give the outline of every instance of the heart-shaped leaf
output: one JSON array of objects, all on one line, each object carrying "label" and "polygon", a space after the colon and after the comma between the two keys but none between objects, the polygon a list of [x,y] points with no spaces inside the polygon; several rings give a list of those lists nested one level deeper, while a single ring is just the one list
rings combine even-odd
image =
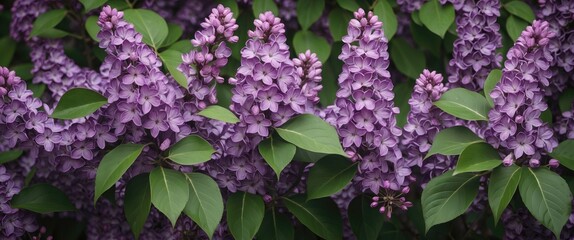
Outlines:
[{"label": "heart-shaped leaf", "polygon": [[315,53],[316,53],[318,57],[321,62],[325,62],[329,57],[331,50],[331,46],[325,38],[321,37],[310,31],[306,30],[302,30],[295,33],[293,40],[293,47],[297,53],[302,53],[308,50],[310,50]]},{"label": "heart-shaped leaf", "polygon": [[136,176],[130,180],[127,184],[125,192],[124,203],[124,210],[127,221],[136,239],[137,239],[142,230],[150,212],[151,206],[151,192],[149,182],[149,173],[145,173]]},{"label": "heart-shaped leaf", "polygon": [[570,170],[574,170],[574,140],[570,139],[562,142],[555,148],[553,150],[550,154],[550,156],[558,160],[559,160],[560,164],[570,169]]},{"label": "heart-shaped leaf", "polygon": [[315,200],[306,201],[304,196],[300,195],[299,196],[289,197],[283,197],[284,203],[289,210],[301,223],[307,227],[314,233],[327,240],[338,239],[342,239],[342,219],[338,208],[334,201],[330,198],[314,199]]},{"label": "heart-shaped leaf", "polygon": [[325,0],[314,0],[312,1],[298,1],[296,9],[297,15],[297,19],[303,30],[307,29],[315,22],[321,17],[325,4]]},{"label": "heart-shaped leaf", "polygon": [[451,4],[445,5],[441,5],[438,0],[431,0],[424,4],[421,8],[419,12],[419,16],[421,21],[430,31],[443,38],[445,34],[449,28],[454,22],[455,18],[455,13],[454,8]]},{"label": "heart-shaped leaf", "polygon": [[462,126],[453,127],[441,130],[435,137],[432,144],[431,148],[425,157],[425,159],[435,154],[450,155],[457,155],[461,154],[466,147],[472,144],[482,142],[484,141],[467,128]]},{"label": "heart-shaped leaf", "polygon": [[490,170],[502,164],[502,160],[497,150],[490,145],[483,142],[472,144],[466,147],[460,155],[454,172],[455,175],[460,173],[469,172],[477,172]]},{"label": "heart-shaped leaf", "polygon": [[258,145],[258,149],[261,155],[264,159],[271,167],[275,172],[278,179],[279,179],[281,171],[292,161],[297,149],[295,145],[284,141],[280,138],[271,136],[267,139],[263,141]]},{"label": "heart-shaped leaf", "polygon": [[235,114],[226,108],[222,107],[218,105],[211,105],[199,112],[198,115],[208,118],[217,120],[228,123],[235,123],[239,122],[239,120],[235,115]]},{"label": "heart-shaped leaf", "polygon": [[39,16],[36,19],[33,24],[33,27],[30,33],[30,37],[39,36],[49,31],[54,29],[54,27],[58,25],[65,17],[67,13],[66,9],[54,9],[56,10],[51,10],[44,13]]},{"label": "heart-shaped leaf", "polygon": [[133,24],[137,32],[141,33],[143,38],[143,42],[144,42],[152,47],[157,50],[161,45],[161,44],[166,38],[168,34],[168,26],[165,20],[161,16],[154,12],[150,10],[144,9],[125,9],[124,12],[124,18],[129,22]]},{"label": "heart-shaped leaf", "polygon": [[434,103],[435,105],[445,112],[450,114],[456,117],[466,120],[479,120],[488,121],[488,113],[491,107],[485,98],[481,94],[462,88],[455,88],[451,89],[444,93],[440,99]]}]

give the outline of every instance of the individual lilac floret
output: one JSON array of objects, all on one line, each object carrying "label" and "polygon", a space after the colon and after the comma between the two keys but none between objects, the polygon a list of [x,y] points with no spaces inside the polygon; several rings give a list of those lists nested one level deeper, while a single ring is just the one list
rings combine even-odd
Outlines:
[{"label": "individual lilac floret", "polygon": [[[541,120],[540,114],[548,108],[544,98],[543,87],[549,86],[549,78],[553,75],[549,68],[553,56],[548,51],[548,44],[556,34],[549,28],[548,22],[542,21],[535,21],[532,25],[527,27],[523,32],[515,44],[508,52],[501,80],[490,94],[494,103],[494,107],[489,114],[489,129],[487,133],[487,140],[493,145],[502,149],[505,154],[512,154],[519,164],[529,164],[528,160],[532,159],[541,160],[546,152],[551,152],[557,145],[557,141],[551,128]],[[540,164],[530,162],[531,166]]]},{"label": "individual lilac floret", "polygon": [[502,57],[497,51],[502,45],[500,30],[497,20],[500,15],[500,4],[498,0],[451,0],[456,10],[456,22],[458,37],[454,42],[453,57],[450,61],[448,68],[449,76],[448,80],[451,87],[462,87],[472,90],[479,90],[483,88],[486,79],[491,70],[501,67]]},{"label": "individual lilac floret", "polygon": [[447,89],[442,83],[443,79],[442,75],[433,71],[431,72],[425,69],[416,82],[411,98],[409,99],[410,111],[407,117],[407,122],[404,128],[402,143],[403,151],[403,155],[412,165],[416,165],[420,167],[422,176],[421,182],[425,184],[432,178],[441,174],[452,167],[453,163],[452,157],[441,155],[434,155],[423,161],[423,159],[430,148],[434,138],[438,132],[447,127],[454,125],[455,118],[437,108],[433,103],[438,100]]},{"label": "individual lilac floret", "polygon": [[574,1],[564,0],[547,0],[543,1],[539,1],[540,8],[537,13],[538,18],[549,22],[550,28],[556,33],[556,37],[552,39],[549,44],[549,48],[552,53],[554,60],[550,68],[553,74],[549,86],[544,88],[544,93],[548,96],[555,99],[559,95],[558,93],[564,90],[568,82],[573,82],[572,71],[574,68],[574,33],[570,25],[571,25],[574,18]]},{"label": "individual lilac floret", "polygon": [[191,101],[195,101],[193,105],[198,106],[200,110],[211,104],[215,104],[217,100],[215,92],[215,82],[222,83],[223,79],[220,75],[221,68],[225,66],[231,54],[231,49],[226,45],[229,43],[234,43],[238,41],[238,37],[233,34],[238,27],[230,9],[222,6],[224,5],[218,5],[206,19],[202,24],[203,30],[195,32],[195,39],[191,40],[192,44],[197,48],[182,56],[183,62],[178,69],[183,73],[187,80],[188,84],[188,93],[194,97]]},{"label": "individual lilac floret", "polygon": [[[161,72],[160,68],[162,64],[154,50],[142,42],[142,35],[135,30],[133,25],[125,21],[121,12],[106,5],[100,14],[98,24],[102,28],[98,35],[101,48],[105,49],[108,54],[101,66],[102,74],[109,79],[109,86],[106,93],[110,104],[109,116],[114,127],[116,135],[122,135],[127,132],[131,135],[130,140],[138,142],[144,134],[144,130],[148,130],[153,138],[157,138],[160,133],[172,132],[179,133],[185,122],[178,99],[183,98],[183,93],[176,83]],[[159,139],[160,144],[164,139]]]},{"label": "individual lilac floret", "polygon": [[[226,147],[227,154],[238,155],[252,149],[264,138],[269,136],[271,128],[280,126],[296,114],[305,113],[310,99],[315,100],[313,96],[307,97],[302,87],[303,83],[294,63],[289,57],[289,47],[286,43],[287,40],[283,23],[270,12],[259,14],[259,18],[254,21],[255,29],[248,32],[250,38],[241,52],[242,57],[240,66],[235,77],[228,81],[235,86],[232,91],[232,101],[231,110],[239,115],[240,121],[234,127],[232,136]],[[315,78],[317,74],[302,69],[301,75],[308,74],[307,78]],[[309,54],[309,60],[313,57]]]},{"label": "individual lilac floret", "polygon": [[339,58],[344,62],[343,69],[338,80],[340,88],[337,92],[337,97],[335,105],[329,106],[324,113],[326,120],[337,128],[345,151],[351,155],[353,159],[359,161],[359,170],[357,180],[362,191],[368,191],[381,195],[384,181],[389,184],[388,189],[399,191],[411,181],[411,167],[403,157],[399,148],[399,137],[402,132],[396,125],[395,115],[400,111],[393,104],[393,86],[388,70],[389,62],[388,45],[382,30],[382,24],[373,13],[360,9],[354,13],[355,18],[350,21],[347,35],[343,37],[344,44]]}]

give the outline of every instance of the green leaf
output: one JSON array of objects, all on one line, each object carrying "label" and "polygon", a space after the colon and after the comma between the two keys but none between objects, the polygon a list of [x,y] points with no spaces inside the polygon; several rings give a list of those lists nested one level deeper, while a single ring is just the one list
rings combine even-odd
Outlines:
[{"label": "green leaf", "polygon": [[260,196],[242,192],[236,192],[228,198],[226,207],[227,211],[227,219],[228,227],[235,239],[242,240],[251,240],[258,231],[263,220],[265,206],[263,200]]},{"label": "green leaf", "polygon": [[436,154],[449,155],[457,155],[461,154],[466,147],[472,144],[482,142],[484,141],[467,128],[462,126],[453,127],[441,130],[435,137],[432,144],[431,148],[425,157],[425,159],[432,155]]},{"label": "green leaf", "polygon": [[572,110],[574,106],[573,104],[574,102],[574,89],[570,88],[564,91],[559,98],[559,107],[561,112],[564,112]]},{"label": "green leaf", "polygon": [[170,148],[168,158],[173,161],[179,164],[184,165],[191,165],[205,162],[210,160],[212,155],[215,151],[211,145],[204,139],[197,135],[190,135],[180,140]]},{"label": "green leaf", "polygon": [[277,6],[273,0],[253,0],[253,5],[252,7],[254,16],[257,18],[261,12],[262,13],[263,13],[267,11],[271,11],[275,16],[279,16],[279,11]]},{"label": "green leaf", "polygon": [[385,37],[390,41],[395,34],[397,30],[398,24],[397,17],[394,12],[392,6],[385,0],[379,0],[374,7],[374,12],[379,18],[383,24],[383,28]]},{"label": "green leaf", "polygon": [[422,194],[422,200],[423,216],[425,220],[425,233],[433,226],[442,223],[447,222],[463,214],[472,203],[478,193],[480,181],[480,176],[470,173],[464,173],[452,176],[452,170],[446,172],[442,175],[434,178],[428,183]]},{"label": "green leaf", "polygon": [[455,169],[453,175],[466,172],[479,172],[484,171],[491,170],[503,163],[498,151],[488,144],[483,142],[479,142],[470,145],[466,147],[460,155]]},{"label": "green leaf", "polygon": [[178,68],[182,63],[183,61],[181,57],[182,53],[178,51],[174,50],[170,49],[164,51],[159,54],[159,56],[164,64],[168,71],[176,81],[179,85],[186,89],[188,88],[188,84],[187,79],[183,74],[183,73],[178,70]]},{"label": "green leaf", "polygon": [[310,169],[307,181],[307,200],[330,196],[340,191],[351,182],[357,170],[357,166],[348,159],[337,155],[330,155],[320,160]]},{"label": "green leaf", "polygon": [[297,18],[302,29],[306,30],[315,22],[320,18],[323,12],[325,5],[325,0],[313,0],[311,1],[298,1],[296,9],[297,14]]},{"label": "green leaf", "polygon": [[62,38],[68,35],[69,35],[69,33],[58,29],[52,28],[53,29],[48,29],[37,35],[40,37],[46,38],[49,39],[57,39]]},{"label": "green leaf", "polygon": [[426,62],[425,58],[424,53],[410,46],[408,42],[402,38],[395,38],[390,44],[390,54],[392,62],[399,71],[412,79],[416,79],[426,66]]},{"label": "green leaf", "polygon": [[414,86],[413,82],[409,81],[404,81],[406,82],[401,82],[396,85],[393,89],[395,94],[394,101],[394,105],[400,109],[400,113],[396,115],[396,123],[398,127],[402,127],[406,124],[407,120],[408,113],[410,112],[410,105],[408,102],[412,92]]},{"label": "green leaf", "polygon": [[430,31],[443,38],[445,34],[449,28],[454,22],[455,18],[455,14],[454,7],[450,4],[444,6],[440,4],[438,0],[431,0],[424,4],[421,8],[419,12],[419,16],[421,21]]},{"label": "green leaf", "polygon": [[143,38],[143,42],[149,45],[155,49],[159,48],[168,35],[168,26],[165,20],[161,16],[154,12],[150,10],[144,9],[125,9],[124,12],[124,18],[129,22],[133,24],[137,32],[141,33]]},{"label": "green leaf", "polygon": [[268,240],[294,240],[294,228],[290,218],[274,210],[274,207],[266,211],[262,224],[257,235],[257,239]]},{"label": "green leaf", "polygon": [[208,118],[217,120],[228,123],[235,123],[239,122],[239,120],[235,115],[235,114],[228,109],[220,106],[218,105],[211,105],[206,108],[198,113],[198,115]]},{"label": "green leaf", "polygon": [[494,216],[494,221],[496,225],[501,216],[503,212],[509,204],[515,193],[521,178],[521,169],[515,165],[512,165],[508,167],[503,166],[495,168],[490,177],[488,188],[488,200]]},{"label": "green leaf", "polygon": [[440,99],[434,103],[435,105],[445,112],[450,114],[456,117],[466,120],[481,120],[488,121],[488,114],[491,108],[486,99],[481,94],[462,88],[455,88],[451,89],[444,93]]},{"label": "green leaf", "polygon": [[94,205],[102,194],[116,183],[134,162],[140,154],[144,147],[144,145],[138,144],[122,144],[115,148],[104,156],[98,167],[96,175],[95,184]]},{"label": "green leaf", "polygon": [[3,52],[4,53],[0,54],[0,66],[9,66],[16,50],[16,42],[13,40],[8,36],[5,37],[1,38],[0,39],[0,50],[1,48]]},{"label": "green leaf", "polygon": [[277,179],[279,179],[281,172],[293,159],[295,155],[296,151],[296,146],[290,143],[284,141],[280,138],[271,136],[260,143],[258,147],[259,152],[264,159],[276,173]]},{"label": "green leaf", "polygon": [[353,199],[350,203],[348,207],[348,216],[351,227],[357,239],[364,240],[377,240],[384,222],[384,218],[382,217],[381,213],[379,213],[377,208],[370,207],[372,200],[368,197],[364,195],[359,195]]},{"label": "green leaf", "polygon": [[169,219],[174,227],[179,216],[184,209],[189,199],[189,187],[184,174],[174,170],[158,167],[151,171],[149,179],[151,192],[151,201],[155,207]]},{"label": "green leaf", "polygon": [[233,13],[233,17],[236,18],[237,18],[240,12],[239,9],[237,2],[238,1],[232,0],[216,0],[216,2],[221,4],[226,7],[230,8],[230,9]]},{"label": "green leaf", "polygon": [[59,24],[65,17],[67,13],[66,9],[57,9],[51,10],[46,12],[42,14],[34,21],[32,31],[31,29],[30,37],[38,36],[49,31]]},{"label": "green leaf", "polygon": [[334,201],[330,198],[314,199],[315,200],[306,201],[304,196],[301,195],[288,198],[283,196],[284,204],[288,209],[301,223],[307,227],[314,233],[327,240],[338,239],[342,239],[342,219],[338,208]]},{"label": "green leaf", "polygon": [[[412,35],[413,40],[415,41],[416,45],[429,52],[435,57],[440,58],[442,52],[441,48],[443,43],[445,43],[450,35],[446,35],[446,39],[444,41],[438,36],[433,33],[425,27],[417,24],[413,21],[410,25],[410,31]],[[415,12],[414,11],[413,16]]]},{"label": "green leaf", "polygon": [[101,7],[102,5],[106,3],[107,0],[79,0],[84,6],[85,11],[86,13],[90,11],[91,10]]},{"label": "green leaf", "polygon": [[574,141],[573,139],[569,139],[562,142],[555,148],[553,150],[549,155],[553,158],[559,160],[560,164],[570,169],[570,170],[574,170]]},{"label": "green leaf", "polygon": [[27,81],[32,79],[33,77],[32,73],[31,72],[34,66],[33,64],[29,63],[26,63],[22,64],[16,65],[12,67],[12,70],[15,71],[16,75],[20,77],[22,80],[26,80]]},{"label": "green leaf", "polygon": [[109,3],[110,7],[118,9],[118,11],[124,10],[125,9],[130,8],[130,5],[124,0],[108,0],[107,3],[108,5]]},{"label": "green leaf", "polygon": [[[180,53],[180,59],[181,59],[181,54],[184,53],[188,53],[194,48],[190,41],[188,40],[180,40],[169,46],[167,50],[171,50],[176,51]],[[187,80],[183,82],[187,85]],[[178,61],[182,61],[182,60],[178,60]]]},{"label": "green leaf", "polygon": [[45,92],[46,86],[45,84],[33,84],[29,82],[27,82],[27,88],[33,92],[33,96],[36,98],[40,98],[43,94]]},{"label": "green leaf", "polygon": [[502,71],[499,69],[493,69],[489,74],[484,84],[484,94],[486,98],[487,101],[492,108],[494,105],[492,98],[490,96],[491,91],[495,88],[496,84],[501,80],[502,75]]},{"label": "green leaf", "polygon": [[22,189],[16,196],[15,194],[10,202],[10,206],[13,208],[24,209],[43,214],[47,213],[69,211],[74,211],[76,210],[74,206],[70,201],[64,192],[49,184],[44,183],[40,183]]},{"label": "green leaf", "polygon": [[150,212],[151,206],[151,192],[149,182],[149,173],[143,173],[132,178],[127,184],[125,192],[124,203],[124,212],[128,223],[136,239],[137,239],[142,230]]},{"label": "green leaf", "polygon": [[0,152],[0,165],[5,163],[10,162],[19,158],[23,153],[23,151],[18,149],[14,149],[16,150],[11,150]]},{"label": "green leaf", "polygon": [[[356,0],[337,0],[337,4],[342,8],[352,12],[358,11],[357,10],[362,7],[357,3],[357,1]],[[346,26],[346,23],[345,25],[342,26]]]},{"label": "green leaf", "polygon": [[343,150],[341,145],[335,128],[330,125],[320,118],[310,114],[303,114],[292,119],[278,128],[276,128],[277,133],[285,140],[303,149],[313,152],[331,154],[336,154],[347,157],[347,155]]},{"label": "green leaf", "polygon": [[530,6],[524,2],[520,1],[516,0],[518,1],[512,1],[505,4],[504,3],[504,7],[509,13],[522,19],[529,23],[533,22],[535,19],[535,15]]},{"label": "green leaf", "polygon": [[523,167],[519,187],[521,197],[524,203],[532,215],[541,223],[552,231],[559,240],[560,232],[567,221],[571,212],[572,204],[571,206],[572,196],[569,187],[565,180],[557,174],[544,167],[533,169],[527,167]]},{"label": "green leaf", "polygon": [[98,34],[100,30],[100,27],[97,25],[98,17],[94,16],[91,16],[87,18],[85,24],[85,28],[89,35],[94,41],[99,42],[99,40],[97,37]]},{"label": "green leaf", "polygon": [[507,18],[506,25],[506,29],[511,39],[515,42],[521,34],[523,30],[525,30],[529,23],[512,15]]},{"label": "green leaf", "polygon": [[296,151],[294,158],[295,161],[307,162],[308,163],[314,163],[326,156],[328,155],[326,154],[313,152],[309,151],[299,148],[297,148]]},{"label": "green leaf", "polygon": [[[183,30],[178,24],[168,23],[168,34],[164,41],[162,43],[161,47],[166,47],[171,45],[179,40],[183,33]],[[181,54],[180,57],[181,59]]]},{"label": "green leaf", "polygon": [[310,31],[305,30],[301,30],[296,33],[293,39],[293,46],[297,54],[298,53],[302,53],[310,49],[312,52],[316,53],[318,57],[321,62],[325,62],[328,58],[330,54],[331,49],[330,45],[325,38],[321,37]]},{"label": "green leaf", "polygon": [[189,199],[184,209],[184,213],[188,216],[206,232],[210,239],[215,231],[222,218],[224,209],[222,196],[219,188],[216,182],[211,177],[198,173],[188,173],[186,177],[189,187]]},{"label": "green leaf", "polygon": [[82,88],[76,88],[67,91],[61,98],[51,116],[58,119],[72,119],[79,118],[87,116],[91,114],[107,103],[107,99],[100,94],[94,91],[88,89]]},{"label": "green leaf", "polygon": [[343,36],[347,35],[347,30],[344,26],[348,25],[349,21],[353,18],[353,15],[349,12],[340,8],[335,8],[330,11],[330,12],[328,16],[329,24],[329,29],[334,41],[341,41]]}]

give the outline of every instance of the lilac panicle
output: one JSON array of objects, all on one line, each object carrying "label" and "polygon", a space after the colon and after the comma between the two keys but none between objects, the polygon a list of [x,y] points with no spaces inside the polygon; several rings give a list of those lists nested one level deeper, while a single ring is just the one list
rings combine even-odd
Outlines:
[{"label": "lilac panicle", "polygon": [[[373,13],[359,9],[354,15],[348,26],[348,34],[343,37],[343,49],[339,57],[344,63],[342,72],[339,76],[338,82],[340,87],[337,93],[336,103],[328,108],[324,113],[326,120],[337,128],[345,151],[351,155],[353,159],[359,161],[359,170],[356,180],[363,192],[371,192],[377,194],[394,194],[407,186],[410,181],[411,167],[403,157],[399,148],[399,137],[402,132],[396,125],[395,115],[400,111],[393,103],[393,86],[388,69],[389,63],[388,45],[382,29],[382,24]],[[390,213],[393,208],[387,208],[382,211]],[[397,208],[405,206],[395,202]]]},{"label": "lilac panicle", "polygon": [[24,186],[25,173],[22,170],[16,163],[12,162],[4,165],[0,165],[0,239],[13,240],[25,238],[25,236],[36,231],[39,227],[35,215],[22,209],[15,209],[10,206],[10,202],[15,195],[19,193]]},{"label": "lilac panicle", "polygon": [[549,22],[550,28],[556,33],[556,37],[552,39],[549,44],[549,48],[552,53],[554,60],[551,69],[553,75],[549,86],[544,88],[545,95],[555,99],[562,90],[563,92],[569,81],[571,86],[574,79],[572,76],[572,71],[574,68],[574,34],[571,25],[574,20],[574,2],[566,0],[539,0],[540,8],[537,12],[538,18]]},{"label": "lilac panicle", "polygon": [[197,48],[182,56],[183,62],[178,68],[186,77],[188,84],[188,93],[193,96],[194,105],[198,106],[201,110],[207,106],[217,102],[215,91],[215,82],[222,83],[224,79],[219,76],[222,67],[226,65],[231,53],[231,49],[226,45],[229,43],[234,43],[238,41],[238,37],[233,34],[238,27],[230,9],[222,6],[224,5],[218,5],[201,25],[203,29],[195,33],[195,39],[191,40],[192,44]]},{"label": "lilac panicle", "polygon": [[448,79],[450,86],[455,87],[462,87],[471,90],[481,90],[487,77],[491,70],[501,67],[502,55],[496,52],[502,45],[500,30],[497,20],[500,15],[500,5],[499,0],[451,0],[456,10],[456,22],[458,37],[454,42],[453,57],[449,62],[448,71],[450,75]]},{"label": "lilac panicle", "polygon": [[513,154],[513,158],[527,164],[523,159],[532,159],[539,160],[547,152],[551,152],[553,148],[557,146],[557,141],[552,129],[540,119],[540,114],[548,108],[544,98],[543,88],[549,85],[549,78],[553,75],[549,68],[553,60],[547,46],[556,34],[549,27],[548,22],[536,20],[524,30],[513,47],[508,51],[507,58],[500,82],[495,87],[490,95],[494,103],[494,107],[489,114],[489,128],[487,134],[487,139],[491,144],[504,150],[504,154]]},{"label": "lilac panicle", "polygon": [[421,182],[425,184],[432,178],[441,174],[452,167],[453,161],[452,157],[441,155],[435,155],[423,160],[426,154],[430,149],[434,138],[441,130],[454,124],[455,119],[432,104],[437,101],[447,89],[442,82],[443,78],[441,74],[434,71],[431,72],[425,69],[416,82],[411,98],[409,99],[410,111],[407,117],[407,122],[404,127],[403,138],[401,142],[403,149],[403,155],[409,162],[420,167],[422,176]]},{"label": "lilac panicle", "polygon": [[[109,79],[109,86],[106,93],[110,107],[109,116],[114,127],[116,136],[129,132],[132,141],[139,142],[143,134],[142,130],[147,129],[155,139],[161,133],[180,133],[185,121],[179,101],[183,96],[181,89],[176,85],[174,80],[163,74],[160,69],[162,63],[152,48],[142,42],[142,35],[135,30],[134,26],[123,19],[123,12],[105,5],[99,17],[98,24],[101,28],[98,37],[100,41],[99,46],[104,49],[108,54],[103,62],[100,70],[105,77]],[[160,144],[164,139],[159,139]]]},{"label": "lilac panicle", "polygon": [[[306,91],[302,88],[303,84],[309,83],[308,79],[303,83],[301,78],[296,69],[301,67],[301,74],[311,76],[315,82],[316,75],[304,70],[303,61],[315,61],[310,53],[308,58],[296,60],[296,62],[301,62],[301,66],[296,66],[294,62],[289,57],[289,47],[286,43],[284,24],[270,12],[259,14],[259,18],[254,21],[255,29],[248,32],[250,38],[241,52],[242,57],[240,66],[235,77],[228,81],[235,86],[232,91],[232,101],[231,110],[239,115],[240,122],[234,126],[232,135],[227,147],[227,154],[237,155],[252,149],[264,138],[269,137],[271,128],[280,126],[296,114],[305,113],[310,99],[315,100],[312,92]],[[311,94],[308,99],[306,93]],[[310,65],[307,69],[313,69]]]}]

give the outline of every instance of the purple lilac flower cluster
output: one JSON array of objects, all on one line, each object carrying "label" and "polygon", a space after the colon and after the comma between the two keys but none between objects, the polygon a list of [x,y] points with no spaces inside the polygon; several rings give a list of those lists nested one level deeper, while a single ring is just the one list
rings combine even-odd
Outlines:
[{"label": "purple lilac flower cluster", "polygon": [[128,139],[134,142],[140,142],[146,134],[145,130],[149,131],[151,136],[158,139],[158,145],[165,149],[177,139],[173,140],[174,134],[183,134],[191,131],[184,123],[190,119],[184,119],[180,100],[184,95],[177,84],[160,70],[162,63],[152,48],[142,42],[142,35],[136,31],[132,25],[123,19],[123,13],[106,5],[100,14],[98,24],[103,29],[97,34],[100,41],[100,47],[106,50],[107,55],[100,69],[104,77],[110,79],[106,94],[110,103],[108,115],[115,130],[115,135],[128,135]]},{"label": "purple lilac flower cluster", "polygon": [[24,210],[12,208],[9,203],[13,196],[19,193],[23,187],[25,176],[23,171],[15,163],[9,163],[11,164],[0,165],[0,238],[10,240],[21,239],[27,233],[35,232],[39,227],[36,221],[36,217],[35,215]]},{"label": "purple lilac flower cluster", "polygon": [[554,60],[552,64],[551,70],[553,74],[549,86],[544,88],[544,93],[548,96],[557,97],[559,92],[563,91],[569,81],[572,82],[573,78],[571,73],[574,68],[574,31],[571,25],[574,20],[574,2],[566,0],[550,0],[546,1],[539,1],[540,7],[537,13],[538,18],[549,22],[551,29],[558,34],[549,44],[549,48],[552,53]]},{"label": "purple lilac flower cluster", "polygon": [[[242,57],[240,66],[235,77],[228,81],[234,86],[231,109],[239,115],[240,121],[233,128],[234,133],[226,147],[228,154],[237,156],[252,149],[263,139],[270,135],[270,128],[280,126],[296,114],[305,113],[307,102],[316,100],[314,96],[307,97],[301,86],[302,80],[293,61],[289,57],[289,47],[286,43],[285,29],[283,23],[269,11],[261,14],[254,22],[255,29],[248,32],[250,38],[241,52]],[[305,60],[300,60],[303,64]],[[313,77],[318,76],[314,73]]]},{"label": "purple lilac flower cluster", "polygon": [[[403,133],[396,125],[395,115],[400,111],[393,104],[393,86],[388,70],[389,62],[388,45],[382,29],[382,24],[373,13],[360,9],[354,13],[355,18],[350,21],[347,35],[343,37],[343,49],[339,57],[344,63],[342,72],[339,76],[339,88],[335,105],[328,107],[324,113],[326,120],[337,128],[344,148],[349,155],[359,162],[359,172],[356,180],[359,184],[362,191],[369,191],[376,194],[384,194],[404,190],[410,181],[411,170],[409,164],[404,159],[399,148],[399,136]],[[388,206],[385,211],[393,211]]]},{"label": "purple lilac flower cluster", "polygon": [[229,43],[236,43],[239,38],[233,34],[238,27],[230,9],[226,8],[222,5],[218,5],[201,25],[203,29],[195,33],[195,38],[191,42],[197,48],[182,56],[183,62],[178,68],[185,76],[189,85],[188,93],[194,97],[191,99],[192,105],[197,106],[202,109],[209,105],[217,103],[215,91],[215,83],[222,83],[224,79],[218,75],[220,75],[221,68],[226,65],[231,54],[231,49],[226,45]]},{"label": "purple lilac flower cluster", "polygon": [[433,105],[433,102],[437,101],[447,89],[442,82],[443,78],[441,74],[434,71],[431,72],[425,69],[416,82],[411,98],[409,99],[410,111],[407,117],[407,122],[404,128],[403,137],[400,144],[404,147],[403,156],[414,164],[420,167],[422,176],[421,183],[426,184],[430,179],[443,173],[447,170],[451,168],[454,163],[452,157],[441,155],[435,155],[430,157],[423,162],[424,155],[430,150],[433,140],[437,133],[443,129],[454,125],[455,118]]},{"label": "purple lilac flower cluster", "polygon": [[491,70],[501,67],[502,58],[501,54],[496,52],[502,45],[500,30],[497,20],[500,15],[500,4],[498,0],[450,0],[454,5],[457,12],[456,17],[456,22],[458,37],[454,42],[453,57],[449,63],[448,71],[450,75],[448,79],[449,83],[452,87],[462,87],[472,90],[479,90],[483,88],[485,80]]},{"label": "purple lilac flower cluster", "polygon": [[507,155],[506,163],[512,163],[513,159],[521,162],[528,158],[530,166],[535,167],[539,166],[545,152],[550,152],[558,144],[552,129],[540,119],[540,114],[548,108],[544,98],[543,87],[548,86],[552,73],[549,68],[552,61],[552,56],[548,50],[548,44],[556,34],[550,28],[548,22],[536,20],[533,24],[525,29],[515,44],[508,52],[501,80],[490,94],[494,103],[494,107],[489,114],[489,127],[486,139],[493,145],[504,149]]}]

